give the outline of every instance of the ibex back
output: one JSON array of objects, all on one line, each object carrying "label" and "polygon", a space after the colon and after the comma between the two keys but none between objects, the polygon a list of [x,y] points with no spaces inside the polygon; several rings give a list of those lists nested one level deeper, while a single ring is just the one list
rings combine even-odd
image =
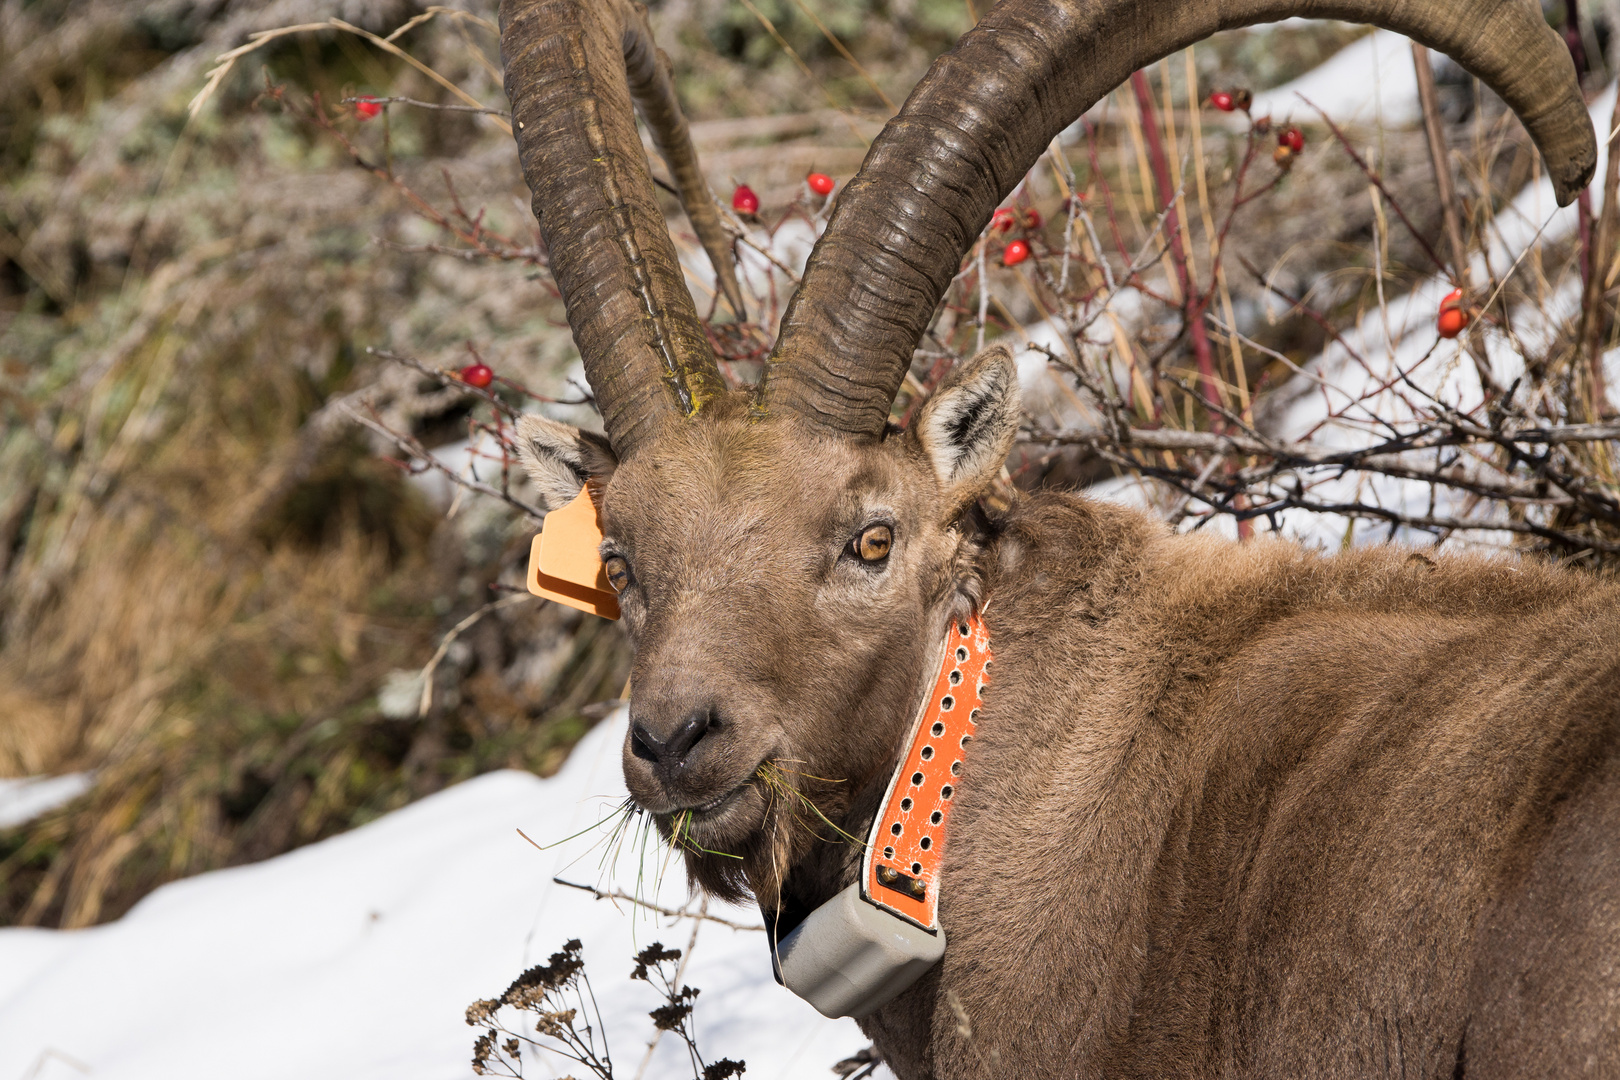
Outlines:
[{"label": "ibex back", "polygon": [[1529,126],[1564,202],[1591,178],[1596,146],[1563,42],[1521,1],[1006,0],[931,69],[836,202],[757,387],[725,389],[666,233],[631,110],[640,107],[733,309],[743,310],[728,244],[641,9],[622,0],[506,0],[502,46],[524,172],[607,437],[532,417],[520,426],[526,461],[549,506],[571,499],[587,481],[600,506],[606,563],[637,655],[624,767],[632,795],[682,847],[692,879],[719,896],[753,895],[780,932],[854,881],[863,853],[838,835],[866,836],[907,739],[946,626],[979,610],[994,643],[995,669],[955,801],[938,890],[945,959],[902,995],[861,1021],[899,1077],[1620,1075],[1620,589],[1551,568],[1367,550],[1325,559],[1287,544],[1178,537],[1138,513],[1065,495],[1018,495],[1007,510],[984,506],[1018,426],[1017,374],[999,347],[957,366],[902,433],[888,424],[890,405],[936,303],[994,208],[1062,128],[1132,71],[1217,29],[1299,14],[1377,22],[1451,54],[1500,93]]}]

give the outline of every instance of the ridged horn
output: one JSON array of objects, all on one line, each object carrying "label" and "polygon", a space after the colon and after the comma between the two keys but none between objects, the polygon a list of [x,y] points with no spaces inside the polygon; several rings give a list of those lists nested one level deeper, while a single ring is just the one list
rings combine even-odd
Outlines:
[{"label": "ridged horn", "polygon": [[756,409],[795,412],[853,436],[881,433],[917,344],[957,268],[996,208],[1057,135],[1130,74],[1221,30],[1297,16],[1367,23],[1398,32],[1450,56],[1497,92],[1521,118],[1545,158],[1560,204],[1568,204],[1589,181],[1596,163],[1596,142],[1566,45],[1528,0],[1004,0],[934,64],[871,147],[860,170],[843,191],[787,309],[761,384]]},{"label": "ridged horn", "polygon": [[639,107],[677,183],[681,200],[714,265],[718,281],[739,315],[743,310],[730,250],[673,91],[667,59],[655,46],[642,5],[626,0],[503,0],[500,8],[501,48],[521,165],[572,331],[611,442],[622,457],[669,418],[691,415],[725,389],[658,204],[632,107]]}]

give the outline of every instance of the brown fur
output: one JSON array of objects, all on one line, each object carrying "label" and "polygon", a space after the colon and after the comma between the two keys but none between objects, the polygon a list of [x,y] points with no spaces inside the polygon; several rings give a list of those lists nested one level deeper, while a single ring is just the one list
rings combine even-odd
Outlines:
[{"label": "brown fur", "polygon": [[[890,1043],[900,1076],[1440,1076],[1615,1075],[1620,1068],[1620,790],[1612,782],[1620,714],[1620,590],[1548,568],[1446,558],[1425,562],[1385,548],[1323,558],[1278,541],[1245,545],[1170,536],[1130,512],[1060,495],[1027,499],[1006,522],[1005,556],[988,583],[997,675],[964,778],[948,851],[941,913],[951,941],[937,978],[887,1010],[872,1027]],[[942,991],[952,990],[974,1034],[970,1040]]]},{"label": "brown fur", "polygon": [[[1556,569],[1368,548],[1325,558],[1288,543],[1176,536],[1138,512],[1065,495],[1023,496],[996,521],[962,507],[992,480],[1011,432],[1003,384],[970,398],[1005,354],[965,364],[929,404],[985,423],[928,424],[877,442],[837,438],[788,418],[754,423],[735,402],[718,402],[696,423],[673,425],[606,476],[604,553],[627,557],[636,579],[620,600],[637,650],[631,720],[661,739],[696,709],[717,721],[680,766],[656,765],[627,742],[625,772],[633,795],[685,849],[694,880],[724,896],[750,889],[773,920],[809,910],[852,880],[858,852],[805,808],[806,798],[848,833],[863,836],[922,693],[929,650],[953,613],[983,595],[995,656],[993,679],[948,836],[940,908],[950,944],[939,967],[863,1024],[902,1080],[979,1077],[1434,1076],[1620,1075],[1620,589]],[[894,523],[892,561],[877,571],[839,553],[868,521]],[[963,452],[941,453],[940,438],[990,439]],[[939,461],[973,462],[966,475],[939,476]],[[687,810],[723,796],[729,801],[686,822]]]}]

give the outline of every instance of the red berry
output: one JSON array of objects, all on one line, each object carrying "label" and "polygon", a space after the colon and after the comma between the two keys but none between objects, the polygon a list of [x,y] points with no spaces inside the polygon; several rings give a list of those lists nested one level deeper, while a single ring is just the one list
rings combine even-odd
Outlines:
[{"label": "red berry", "polygon": [[756,193],[746,185],[739,185],[734,192],[732,200],[732,208],[740,213],[750,215],[757,213],[760,207],[760,200]]},{"label": "red berry", "polygon": [[1231,112],[1236,107],[1231,93],[1224,91],[1217,91],[1211,94],[1210,103],[1214,108],[1224,112]]},{"label": "red berry", "polygon": [[490,386],[494,378],[494,373],[488,366],[482,363],[475,363],[460,369],[459,376],[461,381],[476,388],[483,389]]},{"label": "red berry", "polygon": [[1012,209],[1003,207],[996,210],[991,218],[991,228],[999,232],[1009,232],[1015,227],[1017,221],[1015,213]]},{"label": "red berry", "polygon": [[1471,316],[1462,304],[1462,289],[1454,289],[1441,302],[1437,319],[1437,328],[1440,336],[1448,339],[1457,337],[1471,322]]},{"label": "red berry", "polygon": [[1040,228],[1043,222],[1042,217],[1038,210],[1031,208],[1024,212],[1022,223],[1025,230],[1035,230]]},{"label": "red berry", "polygon": [[355,112],[358,118],[363,121],[374,118],[382,112],[382,103],[370,97],[363,97],[355,102]]},{"label": "red berry", "polygon": [[1303,133],[1296,127],[1290,127],[1278,133],[1278,142],[1280,146],[1285,146],[1294,154],[1302,153],[1305,145],[1305,139]]},{"label": "red berry", "polygon": [[1003,265],[1008,267],[1016,265],[1026,260],[1030,253],[1029,247],[1023,240],[1014,240],[1007,245],[1004,251],[1002,261]]},{"label": "red berry", "polygon": [[835,180],[826,174],[813,172],[806,177],[806,183],[813,192],[824,197],[830,195],[835,187]]}]

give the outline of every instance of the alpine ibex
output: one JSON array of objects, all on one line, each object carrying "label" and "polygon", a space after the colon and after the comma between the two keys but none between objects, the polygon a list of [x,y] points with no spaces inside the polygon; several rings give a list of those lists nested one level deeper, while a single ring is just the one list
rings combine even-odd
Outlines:
[{"label": "alpine ibex", "polygon": [[639,107],[728,297],[741,310],[731,254],[643,9],[628,0],[504,0],[501,43],[523,170],[607,438],[531,417],[520,428],[527,465],[553,507],[590,485],[605,535],[601,553],[636,651],[624,773],[636,801],[682,843],[693,880],[721,897],[754,896],[779,934],[849,890],[863,849],[820,840],[805,805],[859,838],[879,816],[949,630],[982,611],[996,665],[956,796],[940,873],[910,886],[936,899],[950,943],[928,974],[860,1021],[900,1077],[1620,1076],[1620,589],[1546,567],[1363,549],[1327,558],[1281,542],[1234,543],[1175,535],[1139,513],[1063,494],[1021,495],[1003,512],[980,503],[1012,443],[1019,411],[1014,366],[999,347],[958,366],[903,432],[890,425],[890,406],[937,302],[996,207],[1061,130],[1131,73],[1218,30],[1298,15],[1377,23],[1451,55],[1505,99],[1529,128],[1565,204],[1590,180],[1597,148],[1566,48],[1530,0],[1005,0],[932,67],[839,196],[756,387],[724,386],[660,213],[632,110]]}]

